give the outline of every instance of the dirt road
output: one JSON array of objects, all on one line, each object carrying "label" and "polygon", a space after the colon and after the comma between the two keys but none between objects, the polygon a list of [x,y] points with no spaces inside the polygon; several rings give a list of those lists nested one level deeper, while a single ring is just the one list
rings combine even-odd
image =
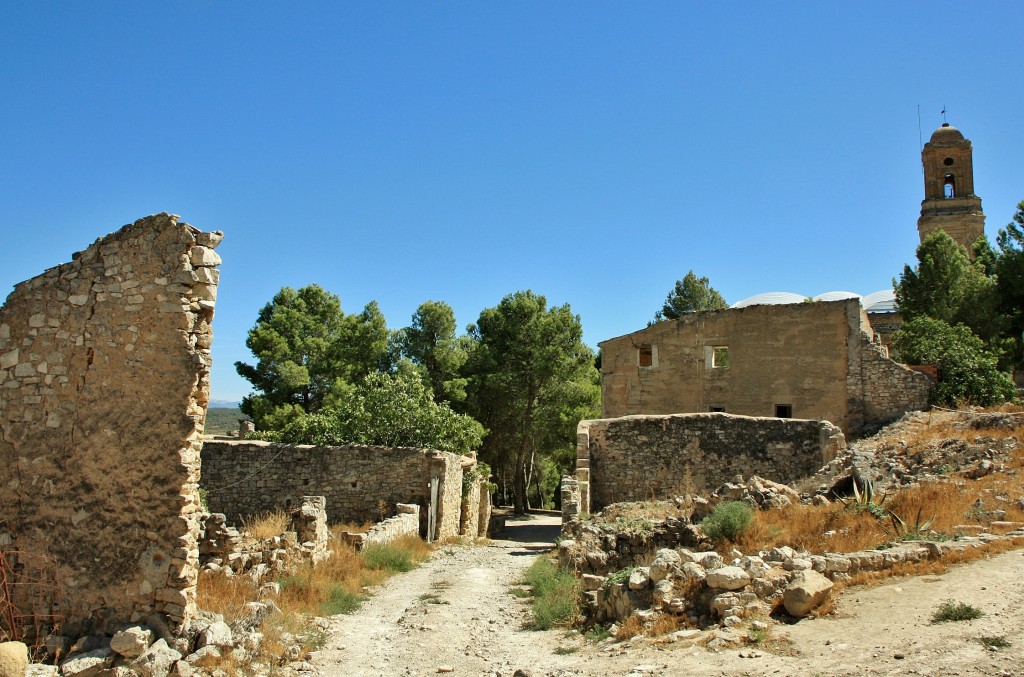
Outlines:
[{"label": "dirt road", "polygon": [[[504,538],[485,545],[442,548],[425,566],[392,579],[354,614],[331,618],[330,640],[312,661],[319,673],[328,677],[390,676],[450,674],[460,676],[500,675],[510,677],[519,669],[534,677],[581,675],[1024,675],[1024,553],[1014,552],[953,569],[941,576],[898,579],[884,586],[848,590],[839,600],[839,617],[772,626],[773,648],[783,656],[753,645],[712,651],[699,644],[647,640],[595,645],[561,631],[526,631],[527,604],[508,592],[537,554],[550,548],[559,531],[557,516],[531,516],[524,520],[509,521]],[[967,602],[983,610],[986,616],[972,622],[930,624],[935,607],[945,599]],[[1003,637],[1011,647],[990,652],[981,642],[980,637]]]}]

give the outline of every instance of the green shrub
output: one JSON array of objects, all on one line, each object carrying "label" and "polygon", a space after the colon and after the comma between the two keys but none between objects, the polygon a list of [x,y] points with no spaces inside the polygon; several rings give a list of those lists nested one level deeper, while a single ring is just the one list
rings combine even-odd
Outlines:
[{"label": "green shrub", "polygon": [[533,598],[532,607],[532,628],[540,630],[546,630],[558,626],[568,626],[574,621],[577,611],[577,583],[575,577],[571,571],[560,570],[548,556],[541,556],[528,568],[524,575],[524,582],[530,586]]},{"label": "green shrub", "polygon": [[932,617],[932,623],[954,622],[959,621],[973,620],[979,618],[983,615],[982,611],[971,605],[961,602],[956,602],[952,600],[945,600],[934,613]]},{"label": "green shrub", "polygon": [[414,568],[415,564],[409,551],[389,544],[369,544],[360,551],[360,555],[368,567],[372,569],[385,570],[395,572],[407,572]]},{"label": "green shrub", "polygon": [[713,510],[700,524],[701,528],[706,536],[713,541],[734,541],[750,524],[753,518],[753,511],[749,504],[741,501],[718,503]]},{"label": "green shrub", "polygon": [[341,586],[335,585],[330,590],[327,600],[321,603],[319,607],[319,614],[322,616],[328,616],[352,613],[358,609],[364,597],[360,595],[346,591]]}]

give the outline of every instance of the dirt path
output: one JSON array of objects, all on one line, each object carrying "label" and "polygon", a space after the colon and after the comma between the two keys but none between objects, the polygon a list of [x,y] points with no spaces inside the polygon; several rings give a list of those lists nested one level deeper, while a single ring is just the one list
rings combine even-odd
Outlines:
[{"label": "dirt path", "polygon": [[[505,538],[483,546],[444,548],[420,569],[393,578],[355,614],[331,618],[330,640],[313,661],[317,670],[326,677],[453,674],[463,676],[499,675],[510,677],[519,669],[535,677],[581,675],[951,675],[1024,675],[1024,553],[1012,552],[948,571],[942,576],[898,579],[884,586],[849,590],[840,598],[837,618],[805,621],[792,626],[773,625],[772,634],[785,656],[752,646],[712,651],[700,645],[644,640],[608,645],[593,645],[560,631],[536,632],[523,629],[528,618],[526,603],[508,592],[539,552],[549,549],[558,532],[558,517],[532,516],[525,520],[509,521]],[[967,602],[985,611],[983,619],[965,623],[930,624],[935,607],[947,598]],[[977,638],[1001,635],[1012,647],[989,652]]]}]

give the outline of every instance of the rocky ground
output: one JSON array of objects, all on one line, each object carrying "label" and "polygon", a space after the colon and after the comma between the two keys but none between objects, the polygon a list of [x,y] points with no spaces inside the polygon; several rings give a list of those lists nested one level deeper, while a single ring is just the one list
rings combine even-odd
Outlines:
[{"label": "rocky ground", "polygon": [[[709,649],[706,644],[728,633],[725,629],[664,638],[594,643],[563,631],[526,630],[529,614],[527,603],[508,592],[532,561],[557,538],[559,517],[546,515],[511,521],[503,538],[484,545],[443,547],[428,564],[391,580],[355,614],[330,619],[328,643],[311,661],[315,670],[324,676],[397,675],[533,675],[879,675],[902,674],[937,675],[1024,675],[1024,552],[1012,552],[951,569],[943,575],[895,579],[880,587],[847,589],[839,597],[835,616],[787,625],[771,625],[768,635],[760,644]],[[938,624],[929,622],[936,607],[949,598],[979,607],[986,614],[976,621]],[[1011,645],[992,652],[981,643],[981,637],[1002,637]]]}]

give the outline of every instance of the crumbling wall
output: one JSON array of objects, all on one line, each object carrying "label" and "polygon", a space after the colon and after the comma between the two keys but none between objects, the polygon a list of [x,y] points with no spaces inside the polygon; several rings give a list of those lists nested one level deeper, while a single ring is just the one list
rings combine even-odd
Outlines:
[{"label": "crumbling wall", "polygon": [[198,487],[201,438],[209,395],[210,344],[220,258],[213,250],[221,240],[221,233],[202,233],[172,215],[158,213],[100,239],[65,263],[16,286],[0,312],[0,542],[8,553],[18,551],[53,558],[56,583],[43,593],[51,595],[66,634],[111,631],[117,624],[142,619],[152,612],[164,613],[175,627],[193,616],[198,565]]},{"label": "crumbling wall", "polygon": [[812,474],[831,460],[846,443],[840,429],[826,421],[748,417],[717,413],[662,416],[628,416],[619,418],[583,421],[579,424],[577,474],[580,494],[589,496],[578,508],[583,512],[596,511],[614,502],[660,499],[711,489],[739,475],[758,475],[779,482],[787,483]]},{"label": "crumbling wall", "polygon": [[889,422],[902,414],[926,406],[929,383],[886,357],[857,298],[840,301],[758,306],[689,313],[679,319],[661,322],[638,332],[602,342],[602,411],[605,418],[636,414],[664,414],[717,411],[748,416],[774,416],[829,420],[851,435]]},{"label": "crumbling wall", "polygon": [[873,426],[890,422],[900,417],[909,410],[924,410],[928,408],[930,392],[936,382],[925,373],[895,362],[887,357],[883,347],[866,341],[863,348],[861,360],[862,408],[866,425]]},{"label": "crumbling wall", "polygon": [[215,441],[203,445],[201,486],[205,490],[209,510],[226,514],[234,522],[269,511],[290,509],[301,501],[302,496],[312,494],[326,496],[328,522],[333,523],[359,523],[379,520],[390,515],[396,503],[414,503],[421,506],[421,533],[425,535],[430,498],[430,480],[437,477],[439,485],[436,538],[458,536],[462,485],[461,457],[452,453],[410,448],[390,448],[358,445],[336,446],[285,445],[258,441]]}]

